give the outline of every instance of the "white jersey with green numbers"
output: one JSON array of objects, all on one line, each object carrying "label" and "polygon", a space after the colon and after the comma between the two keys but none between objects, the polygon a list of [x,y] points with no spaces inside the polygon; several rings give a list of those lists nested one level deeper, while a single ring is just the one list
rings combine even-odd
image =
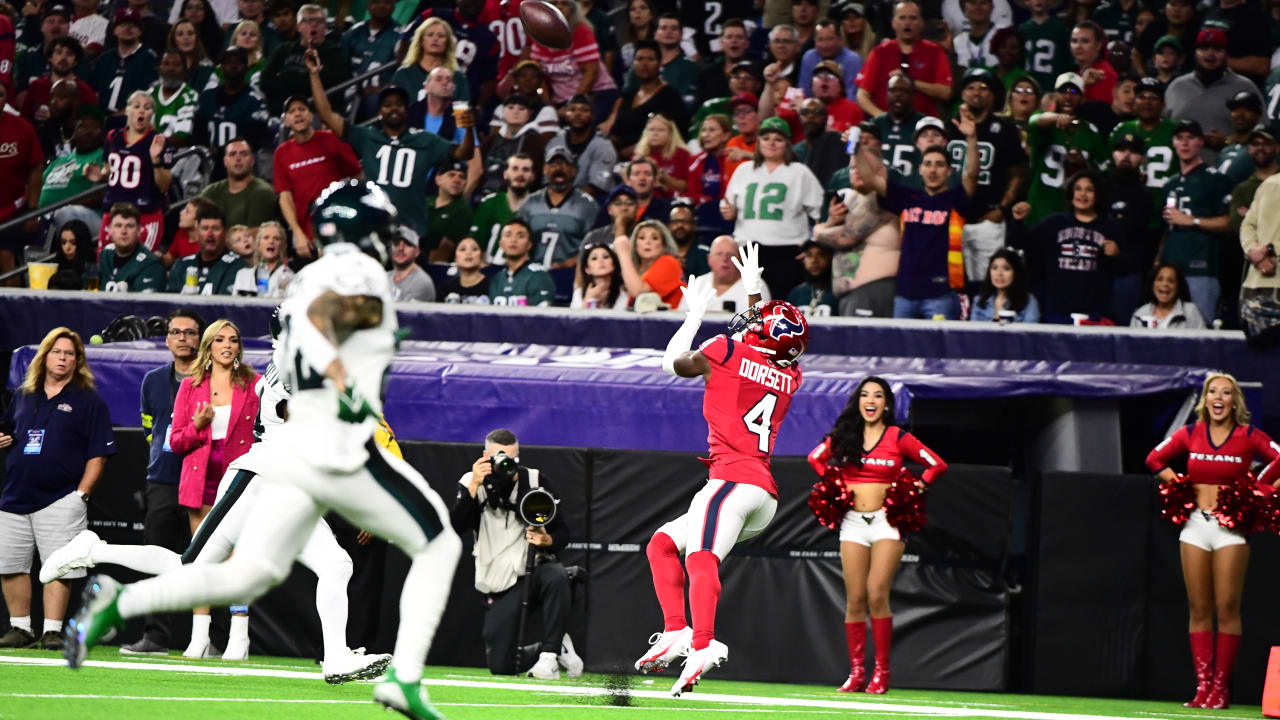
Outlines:
[{"label": "white jersey with green numbers", "polygon": [[809,168],[798,162],[778,166],[771,173],[763,162],[758,168],[752,160],[737,166],[730,180],[724,198],[738,210],[734,235],[740,245],[749,241],[768,246],[800,245],[810,237],[810,219],[817,220],[822,207],[823,191],[821,184]]},{"label": "white jersey with green numbers", "polygon": [[154,124],[161,134],[170,137],[181,134],[189,137],[193,133],[195,113],[199,103],[199,93],[184,83],[179,90],[172,94],[167,103],[162,99],[165,94],[158,83],[149,90],[155,105],[155,115]]}]

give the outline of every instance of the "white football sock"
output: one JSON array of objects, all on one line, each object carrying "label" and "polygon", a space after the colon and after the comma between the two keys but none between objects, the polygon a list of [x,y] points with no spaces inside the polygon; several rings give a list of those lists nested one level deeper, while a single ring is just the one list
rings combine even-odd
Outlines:
[{"label": "white football sock", "polygon": [[43,621],[43,632],[46,633],[52,632],[57,633],[61,633],[63,629],[63,620],[56,620],[45,618]]},{"label": "white football sock", "polygon": [[351,564],[348,559],[345,572],[338,571],[318,573],[315,598],[315,606],[321,622],[324,655],[324,659],[335,659],[341,657],[347,650],[346,634],[348,617],[348,606],[347,585],[351,575]]},{"label": "white football sock", "polygon": [[94,565],[113,564],[122,566],[151,575],[159,575],[181,567],[181,556],[161,546],[143,545],[116,545],[98,541],[91,549],[89,556]]},{"label": "white football sock", "polygon": [[[232,614],[230,621],[229,641],[239,639],[247,642],[248,636],[249,616],[246,614]],[[206,620],[210,616],[205,616]]]},{"label": "white football sock", "polygon": [[29,616],[10,616],[9,621],[12,627],[24,630],[30,633],[32,629],[31,622],[31,617]]},{"label": "white football sock", "polygon": [[400,682],[413,683],[421,678],[425,659],[447,602],[453,576],[462,548],[461,539],[446,525],[440,534],[420,552],[413,555],[413,561],[405,580],[400,601],[400,619],[393,661],[396,677]]}]

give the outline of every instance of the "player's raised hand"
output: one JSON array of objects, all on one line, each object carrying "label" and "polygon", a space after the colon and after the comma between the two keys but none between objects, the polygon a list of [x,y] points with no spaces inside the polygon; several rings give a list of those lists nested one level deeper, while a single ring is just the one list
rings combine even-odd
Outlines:
[{"label": "player's raised hand", "polygon": [[691,315],[703,315],[706,311],[710,302],[715,298],[716,293],[710,274],[702,276],[690,276],[687,285],[680,288],[684,297],[687,311]]},{"label": "player's raised hand", "polygon": [[744,288],[748,295],[760,295],[762,270],[758,263],[759,247],[754,243],[749,242],[739,248],[739,256],[730,259],[740,273]]}]

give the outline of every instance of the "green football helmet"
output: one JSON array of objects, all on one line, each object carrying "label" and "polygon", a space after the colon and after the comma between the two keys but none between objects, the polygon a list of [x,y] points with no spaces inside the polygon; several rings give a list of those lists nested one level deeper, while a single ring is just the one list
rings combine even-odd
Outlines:
[{"label": "green football helmet", "polygon": [[353,179],[345,179],[333,183],[321,193],[312,206],[312,224],[317,244],[322,247],[337,243],[351,243],[384,266],[389,262],[390,248],[396,233],[396,209],[387,194],[373,182]]}]

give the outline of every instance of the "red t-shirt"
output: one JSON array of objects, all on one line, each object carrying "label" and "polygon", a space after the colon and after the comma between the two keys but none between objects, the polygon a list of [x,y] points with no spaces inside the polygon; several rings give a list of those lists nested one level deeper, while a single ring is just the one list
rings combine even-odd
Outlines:
[{"label": "red t-shirt", "polygon": [[[925,469],[921,479],[927,484],[931,483],[947,471],[947,464],[935,453],[924,445],[911,434],[896,426],[889,426],[871,450],[861,452],[861,467],[851,463],[838,466],[843,480],[847,484],[872,483],[891,483],[897,478],[904,459],[923,464]],[[832,458],[831,442],[829,436],[809,454],[808,461],[817,474],[824,475]]]},{"label": "red t-shirt", "polygon": [[279,146],[275,152],[273,160],[273,183],[276,194],[291,190],[300,228],[311,238],[310,205],[326,187],[335,181],[359,175],[362,170],[360,163],[351,147],[328,130],[317,130],[309,141],[300,144],[292,138]]},{"label": "red t-shirt", "polygon": [[802,378],[799,366],[779,367],[754,348],[723,335],[718,335],[701,344],[699,351],[709,362],[712,371],[704,392],[703,411],[709,430],[709,478],[755,485],[777,497],[777,487],[770,470],[770,462],[776,436],[788,411],[792,397],[801,385]]},{"label": "red t-shirt", "polygon": [[[1092,84],[1086,84],[1084,95],[1086,101],[1098,101],[1111,104],[1113,100],[1113,92],[1118,80],[1118,73],[1105,57],[1086,69],[1099,69],[1104,75],[1104,79]],[[1084,76],[1084,69],[1079,73]]]},{"label": "red t-shirt", "polygon": [[1197,422],[1179,429],[1153,449],[1146,459],[1147,466],[1154,473],[1162,472],[1175,459],[1187,455],[1187,477],[1195,484],[1230,485],[1243,481],[1255,457],[1269,464],[1257,476],[1258,483],[1272,484],[1280,474],[1280,446],[1260,430],[1251,426],[1234,426],[1226,441],[1219,445],[1214,445],[1210,437],[1208,423]]},{"label": "red t-shirt", "polygon": [[192,255],[199,251],[200,247],[191,236],[188,230],[184,228],[179,228],[175,234],[169,248],[168,253],[173,259],[178,259]]},{"label": "red t-shirt", "polygon": [[[668,157],[655,150],[650,152],[648,157],[658,164],[659,168],[675,179],[686,181],[686,195],[688,191],[690,167],[693,158],[685,148],[676,148],[673,154]],[[661,197],[673,197],[674,193],[662,186],[655,185],[654,194]]]},{"label": "red t-shirt", "polygon": [[[839,97],[827,105],[827,130],[842,133],[847,129],[863,121],[864,114],[859,106],[855,102],[844,97]],[[779,109],[776,114],[791,126],[793,144],[804,138],[802,122],[797,112],[792,109]]]},{"label": "red t-shirt", "polygon": [[10,217],[25,206],[25,199],[29,174],[32,168],[42,168],[45,158],[36,132],[32,125],[12,111],[7,109],[0,113],[0,220]]},{"label": "red t-shirt", "polygon": [[[32,80],[28,87],[23,103],[20,109],[22,116],[30,122],[34,122],[34,114],[37,108],[49,103],[53,81],[49,75],[44,75]],[[96,106],[98,102],[98,96],[89,83],[82,79],[75,78],[80,106]]]},{"label": "red t-shirt", "polygon": [[[887,108],[887,81],[892,72],[902,67],[904,56],[896,40],[888,39],[873,48],[856,79],[857,85],[868,92],[877,106],[883,109]],[[915,81],[951,85],[953,81],[950,63],[943,48],[938,44],[921,39],[910,54],[905,55],[908,75]],[[917,90],[914,94],[913,106],[918,111],[927,115],[939,116],[939,108],[936,100]]]}]

